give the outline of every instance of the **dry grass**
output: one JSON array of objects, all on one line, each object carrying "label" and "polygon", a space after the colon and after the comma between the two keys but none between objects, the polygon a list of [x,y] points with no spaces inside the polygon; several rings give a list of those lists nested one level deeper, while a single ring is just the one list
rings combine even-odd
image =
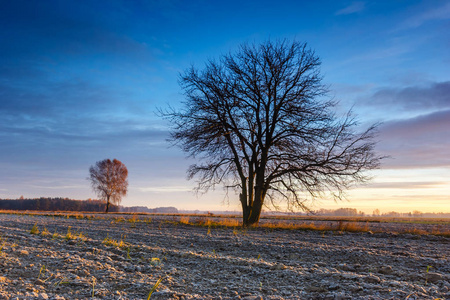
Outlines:
[{"label": "dry grass", "polygon": [[241,226],[238,220],[234,218],[218,218],[214,219],[207,217],[199,217],[195,218],[192,222],[189,222],[190,218],[189,216],[182,216],[180,219],[179,223],[189,225],[205,226],[210,227],[234,227]]},{"label": "dry grass", "polygon": [[[446,237],[450,237],[450,219],[404,218],[380,217],[338,217],[316,216],[283,216],[261,215],[261,221],[257,227],[272,229],[301,230],[327,231],[342,232],[390,232],[403,234],[426,235],[433,235]],[[138,222],[147,223],[151,222],[150,216],[164,216],[168,218],[163,222],[169,222],[175,224],[202,226],[210,228],[219,227],[234,228],[242,226],[241,217],[237,215],[186,214],[166,214],[144,213],[107,213],[111,216],[111,224],[127,222],[134,228]],[[75,212],[50,212],[28,211],[18,211],[0,210],[0,214],[5,214],[58,217],[69,218],[94,220],[107,218],[107,214],[101,213]],[[41,233],[36,224],[29,232],[35,234],[50,235],[46,229]],[[394,226],[378,226],[395,222]],[[138,216],[148,216],[140,220]],[[390,229],[382,229],[386,227]]]},{"label": "dry grass", "polygon": [[433,235],[446,237],[449,238],[450,238],[450,230],[441,230],[443,231],[439,230],[433,230],[431,234]]},{"label": "dry grass", "polygon": [[429,234],[433,235],[446,237],[450,238],[450,229],[438,228],[433,228],[431,231],[431,232],[416,228],[406,228],[399,233],[406,233],[418,235],[429,235]]},{"label": "dry grass", "polygon": [[[450,218],[425,218],[403,217],[385,217],[381,216],[377,217],[367,216],[326,216],[310,215],[306,216],[302,215],[271,215],[262,213],[261,219],[268,220],[284,220],[307,221],[329,221],[358,222],[381,223],[404,223],[408,224],[412,223],[423,224],[450,225]],[[135,218],[136,222],[137,216],[157,216],[180,217],[207,218],[234,218],[240,220],[242,215],[229,215],[193,214],[183,214],[147,213],[111,212],[107,213],[101,212],[84,212],[62,211],[51,212],[47,211],[24,211],[0,210],[0,214],[32,215],[55,216],[59,216],[79,219],[84,218],[88,219],[92,218],[97,219],[104,219],[103,215],[120,215],[119,219],[125,216],[131,216],[131,219]]]},{"label": "dry grass", "polygon": [[180,221],[178,221],[182,224],[188,225],[189,223],[189,221],[190,217],[188,216],[181,216]]},{"label": "dry grass", "polygon": [[227,218],[220,220],[219,224],[222,226],[231,227],[235,227],[240,226],[240,224],[238,220],[234,218]]},{"label": "dry grass", "polygon": [[296,224],[291,222],[290,223],[286,222],[270,222],[261,224],[257,227],[276,229],[303,230],[326,231],[352,232],[368,232],[369,228],[367,223],[363,225],[353,222],[346,222],[340,221],[336,224],[330,222],[319,224],[313,222]]},{"label": "dry grass", "polygon": [[37,226],[37,221],[33,226],[30,231],[30,234],[39,234],[40,231],[39,230]]},{"label": "dry grass", "polygon": [[108,235],[103,241],[102,243],[107,246],[110,246],[122,248],[122,249],[129,248],[130,245],[126,243],[123,241],[123,237],[119,240],[111,239]]},{"label": "dry grass", "polygon": [[51,235],[51,234],[45,226],[41,233],[42,236],[46,236]]},{"label": "dry grass", "polygon": [[[363,232],[369,232],[369,227],[367,222],[362,225],[355,222],[346,222],[340,221],[336,223],[334,222],[328,222],[319,224],[314,222],[308,222],[297,224],[292,222],[281,220],[275,220],[273,221],[265,222],[253,227],[254,228],[256,227],[272,229],[301,230],[330,231]],[[238,227],[242,226],[238,219],[226,217],[218,217],[213,220],[207,217],[203,218],[198,217],[193,220],[188,216],[181,216],[180,219],[179,224],[199,226],[216,227]]]},{"label": "dry grass", "polygon": [[[253,228],[257,227],[271,229],[296,230],[330,231],[335,232],[367,232],[378,233],[385,232],[385,230],[372,228],[373,220],[359,217],[355,218],[323,218],[315,217],[314,220],[306,221],[301,221],[294,219],[273,218],[260,223],[256,226],[250,227]],[[213,220],[210,216],[196,216],[193,218],[187,215],[180,217],[179,222],[174,222],[180,224],[198,226],[205,226],[209,228],[216,227],[223,227],[234,228],[242,226],[238,219],[234,217],[224,216],[214,216]],[[443,225],[437,225],[429,230],[420,229],[416,227],[420,224],[402,222],[405,226],[398,224],[392,232],[402,234],[427,235],[435,235],[439,236],[450,237],[450,228],[446,223]],[[390,223],[386,220],[383,220],[383,223]],[[437,224],[441,224],[442,220],[439,220]],[[399,222],[391,222],[394,223],[401,223]]]},{"label": "dry grass", "polygon": [[77,232],[73,233],[71,230],[71,229],[70,225],[67,230],[67,232],[65,236],[64,235],[64,239],[68,241],[69,240],[76,240],[78,239],[86,242],[87,238],[82,232]]}]

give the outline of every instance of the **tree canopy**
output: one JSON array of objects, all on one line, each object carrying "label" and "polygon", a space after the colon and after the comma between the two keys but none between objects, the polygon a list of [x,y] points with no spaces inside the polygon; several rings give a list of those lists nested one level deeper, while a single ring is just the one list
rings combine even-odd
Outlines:
[{"label": "tree canopy", "polygon": [[269,41],[256,45],[242,44],[237,52],[221,56],[219,60],[209,60],[201,71],[192,66],[180,76],[180,84],[186,94],[182,109],[170,108],[162,114],[170,120],[172,126],[171,139],[187,153],[199,161],[188,169],[188,178],[198,177],[198,189],[205,191],[219,183],[239,191],[244,226],[258,223],[262,207],[268,200],[276,205],[276,199],[286,199],[287,207],[308,210],[308,199],[315,199],[329,192],[336,198],[342,198],[345,190],[354,184],[369,180],[363,171],[377,168],[381,158],[374,153],[376,124],[361,132],[356,132],[357,123],[350,112],[341,118],[335,114],[336,103],[327,96],[327,89],[322,83],[319,58],[305,43],[285,41]]},{"label": "tree canopy", "polygon": [[108,212],[110,203],[118,205],[127,193],[128,183],[128,171],[125,165],[120,161],[116,159],[111,160],[106,158],[105,160],[99,161],[93,166],[90,167],[89,171],[90,175],[89,179],[90,179],[92,188],[99,198],[106,201],[106,212]]}]

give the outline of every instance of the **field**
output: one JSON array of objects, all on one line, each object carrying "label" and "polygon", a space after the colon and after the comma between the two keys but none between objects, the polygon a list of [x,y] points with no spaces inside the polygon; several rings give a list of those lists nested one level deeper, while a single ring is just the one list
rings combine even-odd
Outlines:
[{"label": "field", "polygon": [[0,299],[147,299],[152,289],[151,299],[429,299],[450,299],[450,222],[445,220],[325,218],[264,218],[259,228],[242,229],[238,226],[239,218],[219,216],[175,215],[48,213],[28,214],[1,212],[0,220]]}]

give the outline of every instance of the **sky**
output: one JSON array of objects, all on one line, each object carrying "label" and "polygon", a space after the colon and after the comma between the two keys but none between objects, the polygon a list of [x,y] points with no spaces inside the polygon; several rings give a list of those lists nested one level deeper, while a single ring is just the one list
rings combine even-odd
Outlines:
[{"label": "sky", "polygon": [[186,170],[194,161],[168,142],[169,125],[157,115],[158,108],[181,105],[183,94],[178,82],[179,75],[192,65],[201,69],[207,60],[235,51],[240,44],[285,39],[306,42],[321,59],[322,81],[330,87],[330,96],[339,101],[339,111],[353,109],[363,127],[380,121],[377,154],[389,156],[378,170],[368,173],[374,178],[371,182],[348,191],[347,200],[339,202],[322,198],[313,204],[313,209],[351,207],[369,213],[378,208],[381,212],[396,211],[450,212],[450,1],[282,1],[211,1],[205,0],[113,1],[0,1],[0,198],[66,197],[76,199],[96,198],[87,179],[90,166],[105,158],[117,158],[127,166],[129,173],[128,195],[121,203],[126,206],[174,206],[179,209],[200,210],[239,210],[238,197],[217,187],[215,191],[202,195],[194,194],[195,181],[187,181]]}]

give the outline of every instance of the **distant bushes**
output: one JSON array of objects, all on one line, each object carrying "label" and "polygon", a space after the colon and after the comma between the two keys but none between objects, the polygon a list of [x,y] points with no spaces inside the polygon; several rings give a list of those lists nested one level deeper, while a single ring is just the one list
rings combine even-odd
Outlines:
[{"label": "distant bushes", "polygon": [[178,209],[174,207],[165,207],[149,208],[144,206],[140,206],[126,207],[120,206],[119,208],[120,212],[139,213],[139,212],[148,213],[159,213],[174,214],[179,213]]},{"label": "distant bushes", "polygon": [[335,210],[331,209],[322,209],[314,211],[314,215],[321,216],[332,216],[355,217],[364,217],[369,216],[378,217],[401,218],[450,218],[450,213],[446,212],[437,212],[429,213],[422,212],[415,210],[412,212],[397,212],[393,211],[384,213],[381,213],[379,209],[374,210],[372,214],[367,214],[354,208],[340,208]]},{"label": "distant bushes", "polygon": [[340,208],[338,209],[333,210],[331,209],[321,209],[315,212],[316,215],[325,216],[365,216],[365,213],[361,211],[358,212],[358,210],[354,208]]}]

